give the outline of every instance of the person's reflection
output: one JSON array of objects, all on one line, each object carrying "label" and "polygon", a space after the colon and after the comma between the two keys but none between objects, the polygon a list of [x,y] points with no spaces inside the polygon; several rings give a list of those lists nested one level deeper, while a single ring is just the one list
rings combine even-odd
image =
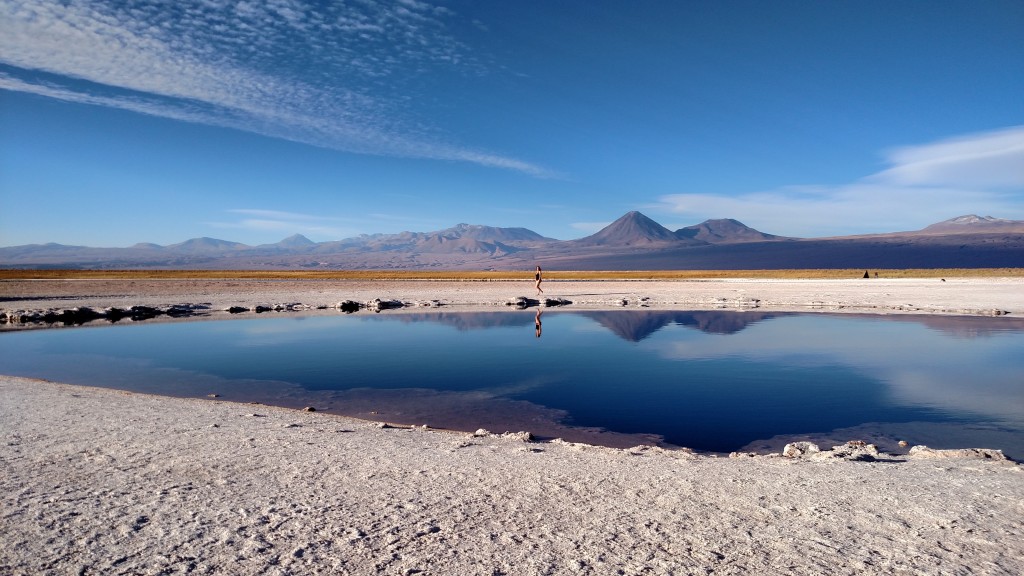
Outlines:
[{"label": "person's reflection", "polygon": [[540,338],[542,334],[542,323],[541,321],[542,311],[539,307],[535,316],[535,334],[537,338]]}]

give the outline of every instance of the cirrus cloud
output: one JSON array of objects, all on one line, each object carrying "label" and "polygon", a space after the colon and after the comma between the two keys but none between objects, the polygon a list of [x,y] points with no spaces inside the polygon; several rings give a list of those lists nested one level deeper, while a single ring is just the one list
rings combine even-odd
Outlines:
[{"label": "cirrus cloud", "polygon": [[870,178],[880,182],[905,186],[956,186],[978,188],[1024,188],[1024,126],[1016,126],[1007,129],[953,138],[925,145],[897,148],[888,154],[889,161],[894,166]]},{"label": "cirrus cloud", "polygon": [[921,145],[893,149],[887,156],[889,168],[846,185],[834,186],[793,186],[728,196],[711,194],[687,193],[662,196],[651,208],[696,219],[731,217],[764,231],[782,235],[810,237],[918,229],[932,223],[971,213],[1024,220],[1024,125],[1001,130],[972,134]]},{"label": "cirrus cloud", "polygon": [[257,209],[233,209],[226,212],[240,217],[228,222],[209,222],[208,225],[218,228],[247,230],[257,232],[278,232],[292,234],[297,233],[332,240],[358,235],[358,222],[354,219],[306,214],[279,210]]},{"label": "cirrus cloud", "polygon": [[0,0],[0,89],[25,92],[78,103],[112,107],[179,120],[226,127],[346,152],[464,162],[547,178],[558,174],[525,160],[449,143],[444,135],[409,115],[403,103],[414,97],[404,80],[443,70],[476,75],[487,68],[471,50],[445,31],[451,11],[413,0],[396,3],[370,0],[354,4],[301,2],[296,0],[247,1],[187,0],[171,3],[136,3],[41,0],[30,3]]}]

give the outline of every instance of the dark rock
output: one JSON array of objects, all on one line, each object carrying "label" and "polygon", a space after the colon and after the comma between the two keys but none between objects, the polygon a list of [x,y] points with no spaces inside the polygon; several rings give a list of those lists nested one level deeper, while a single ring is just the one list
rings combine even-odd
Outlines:
[{"label": "dark rock", "polygon": [[130,315],[129,311],[121,308],[115,307],[109,307],[104,310],[104,313],[107,320],[111,322],[116,322]]},{"label": "dark rock", "polygon": [[193,315],[193,310],[191,306],[185,305],[174,305],[167,307],[164,311],[165,314],[172,317],[184,317]]},{"label": "dark rock", "polygon": [[43,315],[43,321],[50,323],[61,322],[66,325],[77,324],[81,324],[103,317],[103,314],[88,307],[79,307],[58,311],[49,311]]},{"label": "dark rock", "polygon": [[359,303],[351,300],[345,300],[337,303],[335,307],[343,312],[348,313],[352,313],[357,311],[363,306]]},{"label": "dark rock", "polygon": [[567,305],[573,303],[569,300],[562,298],[558,297],[556,298],[547,298],[543,301],[542,305],[546,307],[554,307]]},{"label": "dark rock", "polygon": [[523,309],[532,306],[540,305],[542,303],[537,300],[522,296],[518,296],[520,297],[515,297],[507,301],[505,305],[511,306],[515,306],[516,308]]},{"label": "dark rock", "polygon": [[157,308],[139,305],[136,305],[129,308],[128,312],[130,317],[133,321],[138,321],[150,319],[160,316],[163,312]]}]

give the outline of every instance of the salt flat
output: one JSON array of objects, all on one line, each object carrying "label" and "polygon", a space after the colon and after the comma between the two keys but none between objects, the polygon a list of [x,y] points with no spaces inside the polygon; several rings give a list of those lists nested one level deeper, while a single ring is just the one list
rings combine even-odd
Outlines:
[{"label": "salt flat", "polygon": [[[727,279],[667,281],[544,281],[544,298],[565,298],[575,307],[608,308],[645,306],[684,309],[749,308],[795,311],[817,310],[863,312],[990,315],[1006,313],[1024,316],[1024,278],[963,277],[944,279],[931,278],[809,279]],[[97,308],[138,305],[161,306],[188,303],[209,303],[211,310],[288,303],[333,307],[340,301],[398,300],[413,305],[436,301],[439,305],[463,308],[503,306],[514,297],[538,298],[531,279],[522,281],[322,280],[186,279],[128,279],[0,280],[0,307],[8,309],[38,309],[86,306]]]},{"label": "salt flat", "polygon": [[[1020,574],[1024,569],[1024,467],[983,452],[886,456],[857,461],[839,457],[791,458],[776,456],[721,458],[647,448],[615,449],[565,443],[526,443],[521,438],[393,428],[332,415],[202,399],[176,399],[0,376],[0,574],[145,574],[178,573],[296,574],[765,574]],[[684,308],[750,307],[914,314],[1024,314],[1024,279],[736,280],[688,282],[547,282],[546,296],[565,298],[582,307],[658,306]],[[7,307],[33,308],[205,302],[212,307],[280,302],[333,303],[339,300],[395,299],[414,303],[433,300],[457,308],[503,306],[511,296],[534,296],[531,283],[490,282],[168,281],[80,281],[5,281],[0,286]]]},{"label": "salt flat", "polygon": [[1024,468],[1014,463],[981,458],[897,458],[871,462],[760,457],[716,458],[650,449],[622,450],[561,443],[528,443],[519,438],[379,427],[373,423],[324,414],[197,399],[175,399],[7,377],[0,379],[2,440],[0,447],[0,572],[7,574],[145,574],[180,573],[289,574],[739,574],[762,573],[815,574],[1020,574],[1024,566]]}]

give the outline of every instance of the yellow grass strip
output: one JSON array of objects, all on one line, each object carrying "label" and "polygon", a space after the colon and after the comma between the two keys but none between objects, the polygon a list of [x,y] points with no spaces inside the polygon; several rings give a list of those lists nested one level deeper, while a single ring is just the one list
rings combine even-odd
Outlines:
[{"label": "yellow grass strip", "polygon": [[[519,281],[533,277],[533,269],[517,271],[433,271],[405,270],[337,270],[331,271],[287,270],[35,270],[0,269],[0,280],[142,279],[241,279],[264,280],[389,280],[450,281]],[[792,269],[788,270],[706,270],[630,271],[545,271],[545,278],[551,280],[690,280],[742,278],[751,279],[842,279],[863,277],[864,269]],[[987,268],[983,269],[875,269],[868,271],[872,277],[891,278],[1024,277],[1024,268]]]}]

